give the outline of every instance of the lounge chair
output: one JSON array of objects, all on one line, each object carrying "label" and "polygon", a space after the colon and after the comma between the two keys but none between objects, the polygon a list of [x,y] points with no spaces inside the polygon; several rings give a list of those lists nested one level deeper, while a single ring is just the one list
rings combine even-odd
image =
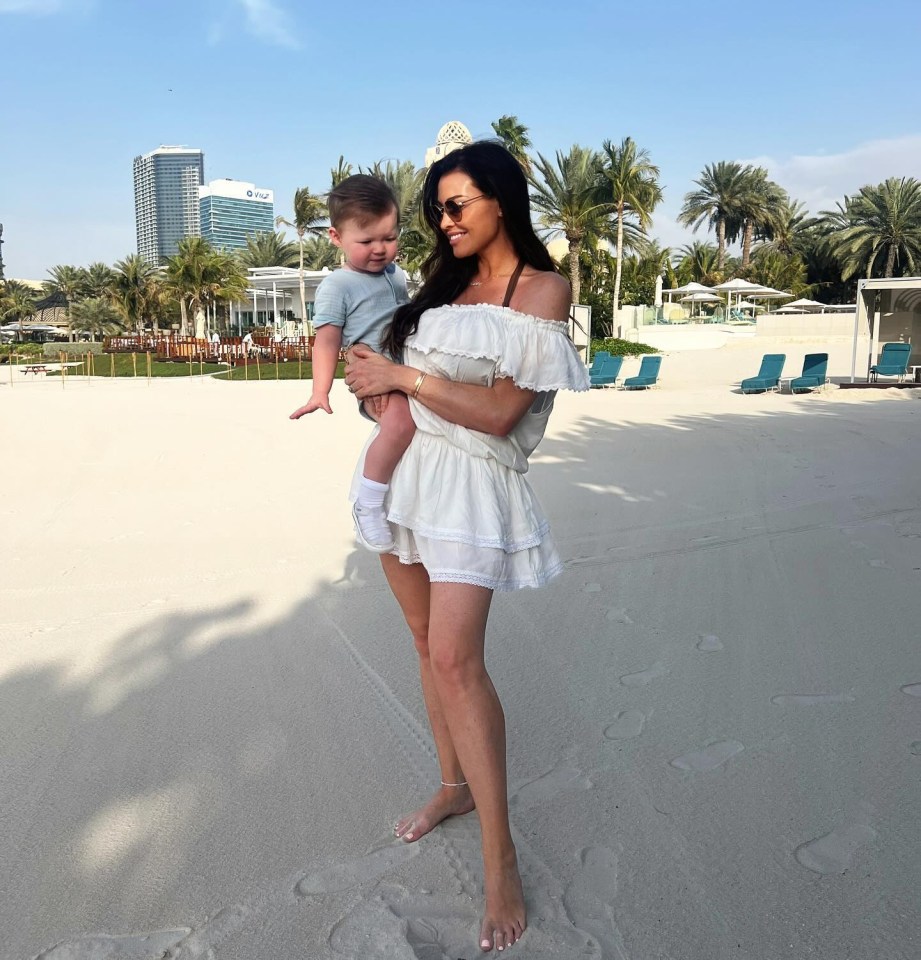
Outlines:
[{"label": "lounge chair", "polygon": [[870,382],[877,382],[879,376],[894,376],[898,378],[898,383],[906,375],[912,347],[910,343],[896,342],[883,344],[879,362],[870,368]]},{"label": "lounge chair", "polygon": [[827,380],[828,353],[819,353],[805,355],[801,376],[794,378],[790,381],[791,393],[808,392],[824,386]]},{"label": "lounge chair", "polygon": [[746,394],[779,389],[779,382],[785,360],[785,354],[765,354],[762,359],[760,370],[757,376],[741,380],[741,391]]},{"label": "lounge chair", "polygon": [[610,358],[611,354],[607,351],[599,350],[593,356],[591,365],[589,369],[590,376],[600,372],[604,360]]},{"label": "lounge chair", "polygon": [[591,387],[605,387],[615,385],[618,376],[619,376],[623,360],[622,356],[615,356],[607,355],[602,361],[600,368],[597,372],[590,372],[590,383]]},{"label": "lounge chair", "polygon": [[642,357],[640,370],[638,375],[624,379],[623,389],[645,389],[656,385],[661,364],[662,357],[658,355],[647,355]]}]

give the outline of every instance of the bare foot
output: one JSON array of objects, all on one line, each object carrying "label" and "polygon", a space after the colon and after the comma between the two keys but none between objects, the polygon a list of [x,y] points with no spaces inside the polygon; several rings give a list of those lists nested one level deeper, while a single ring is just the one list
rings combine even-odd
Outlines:
[{"label": "bare foot", "polygon": [[447,817],[469,813],[475,806],[469,787],[446,787],[442,786],[432,797],[426,805],[399,821],[394,830],[396,836],[407,842],[414,842],[429,832]]},{"label": "bare foot", "polygon": [[480,933],[480,947],[484,952],[495,948],[500,951],[510,947],[520,939],[527,925],[523,892],[514,850],[509,861],[492,870],[485,870],[485,911]]}]

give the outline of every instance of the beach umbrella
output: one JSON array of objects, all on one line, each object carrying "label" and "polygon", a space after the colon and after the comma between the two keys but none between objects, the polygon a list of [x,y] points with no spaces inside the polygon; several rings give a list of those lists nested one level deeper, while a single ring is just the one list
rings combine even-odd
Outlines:
[{"label": "beach umbrella", "polygon": [[669,298],[669,302],[671,302],[672,295],[685,295],[703,292],[712,293],[714,288],[705,286],[696,282],[691,282],[682,286],[663,291]]},{"label": "beach umbrella", "polygon": [[692,316],[693,314],[693,303],[716,302],[720,302],[720,297],[714,293],[704,290],[694,292],[681,298],[679,302],[692,304]]},{"label": "beach umbrella", "polygon": [[824,309],[825,305],[813,300],[806,298],[801,298],[785,305],[783,309],[793,308],[801,312],[807,312],[813,310],[819,310]]}]

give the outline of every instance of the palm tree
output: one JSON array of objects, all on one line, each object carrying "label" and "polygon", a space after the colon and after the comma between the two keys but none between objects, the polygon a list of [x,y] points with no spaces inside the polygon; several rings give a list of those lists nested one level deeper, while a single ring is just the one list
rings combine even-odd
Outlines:
[{"label": "palm tree", "polygon": [[70,314],[72,325],[81,331],[89,332],[92,340],[95,342],[97,335],[106,336],[120,332],[123,328],[117,309],[108,300],[98,297],[89,297],[73,305]]},{"label": "palm tree", "polygon": [[271,267],[293,267],[299,264],[299,245],[285,239],[284,235],[278,232],[263,231],[248,236],[246,240],[246,248],[238,253],[239,261],[244,268]]},{"label": "palm tree", "polygon": [[612,206],[598,195],[602,175],[600,153],[575,144],[567,154],[557,151],[555,165],[538,153],[534,168],[540,179],[532,177],[533,192],[530,200],[538,213],[540,223],[549,234],[562,234],[566,238],[569,248],[569,271],[573,302],[578,304],[581,293],[580,260],[581,250],[586,243],[596,243],[604,227],[604,221]]},{"label": "palm tree", "polygon": [[36,305],[35,293],[30,287],[18,281],[12,280],[5,280],[0,287],[0,318],[10,322],[19,322],[19,337],[20,341],[24,340],[23,324],[26,318],[30,317],[35,313]]},{"label": "palm tree", "polygon": [[717,246],[699,241],[695,241],[680,248],[678,260],[675,269],[677,285],[682,285],[691,282],[697,282],[710,287],[723,281],[723,275],[719,265],[719,252]]},{"label": "palm tree", "polygon": [[628,216],[644,235],[651,224],[651,215],[656,206],[662,199],[662,191],[658,183],[659,168],[652,164],[647,150],[638,148],[632,138],[626,136],[618,146],[608,140],[603,142],[603,170],[608,186],[604,192],[612,205],[616,232],[615,251],[616,267],[611,318],[616,317],[620,304],[620,290],[624,249],[624,232],[625,220]]},{"label": "palm tree", "polygon": [[108,291],[114,279],[113,270],[106,264],[99,262],[94,262],[81,271],[83,280],[82,295],[88,298],[102,299],[108,296]]},{"label": "palm tree", "polygon": [[863,186],[858,194],[846,198],[843,206],[839,205],[837,211],[823,212],[823,216],[835,228],[829,232],[829,247],[842,264],[842,279],[846,280],[859,272],[868,277],[881,274],[887,278],[893,277],[898,266],[901,275],[916,274],[921,266],[921,183],[913,178],[890,178],[878,186]]},{"label": "palm tree", "polygon": [[131,254],[115,263],[108,295],[110,301],[125,326],[135,327],[139,332],[143,330],[146,320],[152,317],[155,330],[157,315],[155,309],[159,302],[158,278],[157,270],[147,261],[137,254]]},{"label": "palm tree", "polygon": [[532,146],[527,127],[519,122],[517,116],[511,115],[505,115],[491,123],[493,130],[509,151],[518,160],[527,176],[531,175],[531,160],[527,151]]},{"label": "palm tree", "polygon": [[735,213],[730,219],[727,225],[727,237],[731,240],[736,240],[740,232],[742,237],[742,257],[740,269],[746,272],[750,264],[752,243],[755,236],[766,238],[773,234],[774,226],[780,217],[785,206],[789,201],[786,192],[774,182],[768,179],[767,172],[763,167],[743,167],[743,182]]},{"label": "palm tree", "polygon": [[327,218],[327,210],[321,198],[311,193],[307,187],[296,189],[293,206],[294,210],[294,221],[289,221],[280,215],[275,221],[276,226],[283,225],[295,229],[297,234],[300,254],[299,259],[299,287],[302,319],[306,319],[306,298],[304,276],[303,251],[304,239],[307,234],[318,236],[326,230],[323,225]]},{"label": "palm tree", "polygon": [[318,271],[327,268],[331,269],[339,262],[339,250],[327,237],[322,236],[308,238],[304,245],[304,261],[307,268],[314,271]]},{"label": "palm tree", "polygon": [[722,161],[705,167],[700,178],[694,182],[699,189],[687,193],[677,221],[685,227],[692,227],[695,233],[705,220],[709,227],[716,229],[718,250],[718,269],[723,270],[726,253],[727,227],[730,223],[739,221],[739,202],[745,186],[745,169],[741,163]]},{"label": "palm tree", "polygon": [[767,245],[757,247],[752,257],[748,277],[753,282],[777,289],[790,291],[794,297],[811,296],[814,289],[808,284],[806,267],[801,257],[797,254],[783,254]]},{"label": "palm tree", "polygon": [[63,295],[68,305],[68,326],[70,327],[69,311],[72,304],[77,302],[83,295],[85,280],[85,271],[81,268],[70,265],[58,265],[48,270],[51,280],[43,281],[43,288],[47,294],[58,292]]},{"label": "palm tree", "polygon": [[803,252],[804,247],[810,243],[811,236],[818,221],[814,218],[810,218],[803,203],[786,198],[785,202],[777,208],[772,222],[770,234],[764,245],[779,253],[786,255]]},{"label": "palm tree", "polygon": [[340,155],[338,162],[337,167],[331,168],[330,173],[331,188],[335,188],[344,180],[351,176],[353,168],[351,163],[346,162],[343,155]]}]

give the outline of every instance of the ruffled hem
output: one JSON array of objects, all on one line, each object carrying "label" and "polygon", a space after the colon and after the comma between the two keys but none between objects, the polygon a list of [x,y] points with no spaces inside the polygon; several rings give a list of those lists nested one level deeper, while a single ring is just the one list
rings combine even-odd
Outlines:
[{"label": "ruffled hem", "polygon": [[[434,352],[472,359],[487,359],[496,362],[496,378],[512,378],[517,386],[538,392],[563,390],[584,391],[590,388],[588,373],[569,338],[566,323],[543,319],[508,308],[490,304],[448,304],[425,312],[420,320],[419,328],[407,341],[407,347],[424,355]],[[470,314],[470,320],[461,324],[456,322],[456,310]]]},{"label": "ruffled hem", "polygon": [[536,546],[510,554],[505,551],[448,542],[425,536],[399,525],[394,525],[395,548],[391,552],[404,565],[422,563],[431,582],[451,582],[475,585],[499,592],[542,587],[561,573],[563,566],[551,538],[547,537]]}]

